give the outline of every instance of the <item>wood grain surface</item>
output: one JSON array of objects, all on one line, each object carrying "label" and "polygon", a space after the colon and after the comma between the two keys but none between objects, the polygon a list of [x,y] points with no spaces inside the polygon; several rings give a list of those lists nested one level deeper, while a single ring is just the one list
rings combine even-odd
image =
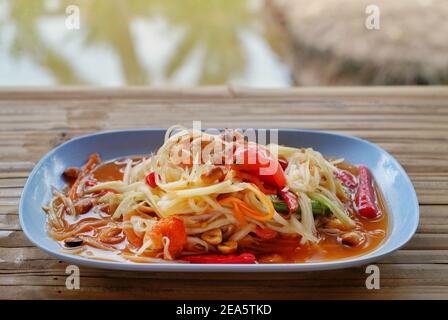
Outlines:
[{"label": "wood grain surface", "polygon": [[[448,299],[448,89],[442,87],[334,88],[308,88],[273,90],[259,90],[230,87],[212,87],[192,89],[150,89],[140,88],[118,89],[30,89],[18,88],[0,89],[0,299],[66,299],[116,298],[121,299],[145,298],[160,299],[311,299],[316,298],[351,299],[405,299]],[[365,286],[365,267],[321,272],[295,273],[152,273],[108,271],[81,267],[81,290],[68,290],[65,286],[65,271],[66,263],[53,258],[32,245],[21,231],[18,214],[18,205],[22,189],[33,166],[44,154],[62,142],[79,135],[105,130],[131,128],[167,127],[177,123],[191,126],[192,120],[201,120],[206,127],[266,127],[315,129],[348,134],[367,139],[383,147],[398,159],[410,176],[417,191],[421,210],[421,218],[418,232],[406,246],[378,263],[381,273],[381,290],[368,290]]]}]

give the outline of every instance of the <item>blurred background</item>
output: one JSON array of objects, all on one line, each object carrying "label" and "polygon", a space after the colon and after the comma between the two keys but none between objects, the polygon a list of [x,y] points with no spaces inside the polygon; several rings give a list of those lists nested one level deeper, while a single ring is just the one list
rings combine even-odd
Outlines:
[{"label": "blurred background", "polygon": [[[327,85],[405,85],[448,84],[448,0],[225,0],[0,0],[0,86],[98,85],[103,86],[146,85],[160,86],[237,85],[257,87],[320,86]],[[369,30],[366,26],[366,6],[374,3],[380,10],[379,30]],[[74,4],[80,9],[80,29],[66,28],[66,7]]]}]

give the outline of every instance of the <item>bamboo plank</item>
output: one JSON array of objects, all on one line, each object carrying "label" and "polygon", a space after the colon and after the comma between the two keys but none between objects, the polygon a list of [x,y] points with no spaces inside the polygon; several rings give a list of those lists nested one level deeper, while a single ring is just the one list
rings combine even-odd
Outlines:
[{"label": "bamboo plank", "polygon": [[[85,299],[94,298],[121,299],[143,298],[214,299],[309,299],[318,298],[387,299],[448,299],[448,89],[441,87],[304,88],[272,90],[258,90],[231,86],[225,87],[158,89],[136,88],[117,89],[101,88],[0,88],[0,299],[62,298]],[[421,218],[417,233],[405,247],[378,262],[381,272],[381,290],[367,290],[364,285],[366,275],[363,267],[332,271],[304,273],[232,274],[180,274],[123,272],[81,268],[81,290],[66,290],[65,285],[65,263],[54,258],[35,247],[24,235],[19,224],[18,205],[22,189],[30,172],[39,159],[52,148],[73,137],[98,131],[131,128],[166,127],[178,123],[190,126],[192,120],[202,120],[205,127],[223,127],[297,128],[321,130],[358,136],[378,144],[397,158],[408,173],[416,189],[420,204]]]}]

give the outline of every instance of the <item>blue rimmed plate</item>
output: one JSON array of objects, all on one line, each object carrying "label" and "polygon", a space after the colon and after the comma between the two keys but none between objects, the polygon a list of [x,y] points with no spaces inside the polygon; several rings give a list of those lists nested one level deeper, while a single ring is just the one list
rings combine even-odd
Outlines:
[{"label": "blue rimmed plate", "polygon": [[165,129],[138,129],[97,133],[73,139],[50,151],[33,169],[23,190],[19,209],[21,226],[27,237],[39,248],[67,262],[91,267],[126,270],[183,272],[187,271],[202,272],[206,271],[259,272],[305,271],[344,268],[369,263],[391,253],[405,244],[415,233],[419,218],[419,207],[415,191],[409,177],[397,161],[383,149],[369,142],[355,137],[315,131],[287,129],[279,130],[279,143],[287,146],[310,147],[329,157],[344,158],[347,162],[355,164],[365,164],[371,171],[383,195],[389,214],[389,230],[385,241],[375,250],[364,255],[334,261],[310,263],[282,264],[233,265],[167,264],[140,264],[128,262],[109,262],[89,259],[61,252],[59,244],[47,235],[45,228],[46,218],[41,208],[51,200],[51,185],[61,190],[65,183],[62,178],[63,170],[70,166],[82,166],[90,154],[98,151],[104,161],[126,156],[151,153],[163,144]]}]

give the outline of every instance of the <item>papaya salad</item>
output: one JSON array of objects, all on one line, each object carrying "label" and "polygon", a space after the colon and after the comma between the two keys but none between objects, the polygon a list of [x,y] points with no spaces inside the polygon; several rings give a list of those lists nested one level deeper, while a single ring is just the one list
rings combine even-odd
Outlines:
[{"label": "papaya salad", "polygon": [[387,230],[387,214],[379,191],[368,168],[349,164],[342,159],[331,159],[310,148],[298,148],[274,144],[262,145],[245,139],[241,132],[230,130],[215,134],[174,126],[167,130],[163,145],[154,153],[146,156],[134,156],[102,162],[99,154],[92,154],[82,168],[69,167],[62,173],[68,184],[63,191],[52,188],[53,198],[43,209],[46,213],[48,234],[61,245],[61,251],[93,259],[134,263],[194,263],[217,264],[294,263],[316,262],[342,259],[364,254],[377,248],[385,237]]}]

